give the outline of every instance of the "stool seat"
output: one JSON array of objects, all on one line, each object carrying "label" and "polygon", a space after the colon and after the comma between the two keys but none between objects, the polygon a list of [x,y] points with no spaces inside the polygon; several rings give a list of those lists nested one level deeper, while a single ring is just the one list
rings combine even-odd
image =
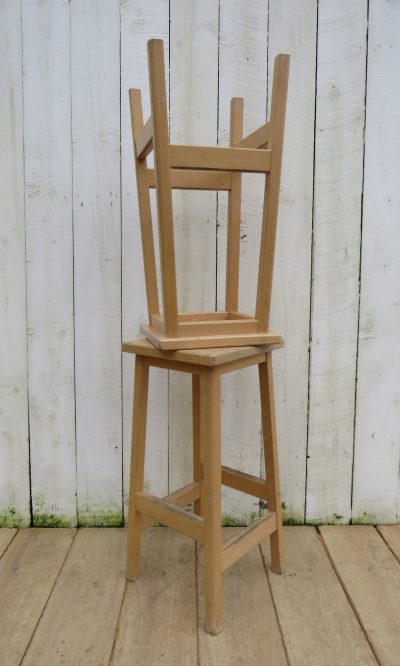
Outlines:
[{"label": "stool seat", "polygon": [[[132,581],[138,577],[140,566],[140,546],[142,529],[158,521],[198,541],[204,547],[204,566],[205,628],[211,634],[216,635],[222,628],[222,572],[267,537],[271,541],[271,568],[278,573],[282,572],[283,552],[280,489],[272,369],[272,351],[283,346],[283,340],[277,335],[278,341],[271,345],[166,351],[158,349],[145,339],[123,342],[123,351],[136,354],[134,381],[133,411],[126,577]],[[193,474],[193,481],[162,499],[144,491],[144,470],[149,374],[150,367],[156,367],[192,374]],[[221,432],[220,428],[221,374],[258,364],[265,471],[265,478],[260,478],[221,464]],[[266,508],[258,518],[227,542],[222,544],[221,525],[221,485],[227,486],[260,499]],[[193,503],[193,514],[184,508]]]},{"label": "stool seat", "polygon": [[284,343],[282,336],[276,335],[276,342],[269,344],[253,346],[237,347],[228,347],[169,351],[161,350],[152,345],[147,339],[139,339],[132,341],[127,341],[122,344],[122,348],[124,352],[131,353],[138,355],[182,362],[192,363],[207,366],[219,366],[234,361],[251,357],[258,354],[283,347]]}]

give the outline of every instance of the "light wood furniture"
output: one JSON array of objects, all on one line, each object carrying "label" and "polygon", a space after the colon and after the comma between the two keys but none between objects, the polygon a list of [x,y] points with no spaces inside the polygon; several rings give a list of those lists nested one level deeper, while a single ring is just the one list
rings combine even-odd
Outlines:
[{"label": "light wood furniture", "polygon": [[[247,136],[243,138],[243,99],[235,98],[231,101],[230,147],[214,147],[170,145],[168,134],[168,115],[164,68],[163,41],[150,39],[148,46],[151,116],[144,124],[140,89],[129,90],[133,138],[149,320],[149,324],[142,326],[141,332],[158,348],[167,350],[266,344],[274,342],[280,337],[269,331],[269,318],[283,142],[289,63],[289,55],[278,55],[275,60],[270,120]],[[225,311],[219,312],[180,313],[178,309],[173,225],[172,193],[173,188],[200,190],[228,190],[228,219]],[[241,198],[241,172],[265,173],[264,205],[260,246],[256,307],[254,317],[238,312]],[[160,311],[149,189],[156,187],[163,312]],[[147,157],[152,150],[154,154],[154,169],[147,168]]]},{"label": "light wood furniture", "polygon": [[[181,532],[203,544],[204,559],[205,629],[211,634],[217,634],[221,630],[222,610],[222,572],[264,539],[270,537],[272,569],[280,573],[282,569],[282,534],[278,460],[276,434],[271,351],[283,344],[279,338],[274,345],[187,350],[167,352],[159,350],[146,340],[123,343],[123,351],[136,354],[134,390],[127,557],[127,578],[134,581],[139,574],[141,534],[144,527],[159,521]],[[179,490],[161,499],[143,490],[149,368],[153,366],[192,374],[193,412],[193,481]],[[260,389],[266,480],[221,465],[220,420],[220,384],[221,374],[258,364]],[[267,504],[267,510],[247,528],[222,545],[221,532],[221,484],[263,499]],[[189,513],[183,508],[193,502],[194,514]]]}]

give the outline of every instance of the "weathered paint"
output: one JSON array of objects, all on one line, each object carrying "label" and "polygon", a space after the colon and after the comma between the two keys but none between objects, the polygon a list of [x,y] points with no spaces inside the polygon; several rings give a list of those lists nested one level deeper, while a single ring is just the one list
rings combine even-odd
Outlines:
[{"label": "weathered paint", "polygon": [[29,448],[28,431],[27,352],[24,192],[23,129],[22,44],[21,21],[21,1],[9,2],[1,4],[0,37],[0,87],[1,91],[0,116],[0,339],[0,514],[13,525],[9,505],[15,510],[15,521],[30,521]]},{"label": "weathered paint", "polygon": [[399,343],[400,321],[400,263],[399,259],[400,237],[399,211],[400,205],[400,173],[399,156],[400,148],[399,75],[400,43],[398,38],[400,22],[400,3],[383,0],[370,1],[367,80],[362,249],[358,370],[357,384],[352,516],[358,517],[366,514],[374,517],[373,522],[397,522],[400,517],[400,492],[399,480],[400,458],[400,347]]},{"label": "weathered paint", "polygon": [[[306,499],[308,522],[349,522],[352,485],[353,489],[352,523],[393,522],[399,520],[399,348],[398,175],[399,131],[397,96],[399,4],[381,0],[370,0],[367,78],[364,71],[367,0],[319,3],[317,114],[313,281],[310,277],[317,19],[317,0],[206,1],[202,17],[194,1],[166,0],[90,2],[22,3],[2,0],[0,77],[2,84],[1,191],[0,374],[0,525],[29,525],[30,481],[32,485],[33,524],[75,524],[76,489],[80,525],[121,525],[128,487],[133,358],[125,356],[121,372],[120,338],[135,338],[146,311],[127,96],[128,87],[143,87],[145,117],[148,113],[146,39],[163,37],[171,72],[171,130],[177,141],[216,142],[227,143],[229,97],[244,95],[246,132],[263,122],[274,54],[281,51],[292,55],[271,325],[285,335],[287,347],[274,355],[275,380],[284,523],[303,524]],[[182,306],[210,307],[217,291],[219,307],[223,305],[226,195],[220,195],[216,230],[214,194],[190,195],[177,195],[176,226]],[[191,478],[189,377],[168,383],[168,372],[151,370],[146,489],[160,496]],[[223,462],[257,474],[262,467],[257,375],[254,368],[223,378]],[[241,306],[248,307],[254,297],[260,202],[258,183],[245,178],[241,252],[242,272]],[[224,522],[246,523],[259,512],[258,500],[226,490],[223,509]],[[366,117],[363,225],[360,229],[362,106],[366,91]],[[313,301],[310,405],[307,401],[310,295]],[[361,294],[359,327],[357,332],[358,253],[361,246]],[[31,472],[30,479],[27,400],[27,382],[30,388]],[[74,399],[77,407],[77,478],[76,484]],[[24,184],[27,204],[27,252],[25,256]],[[308,406],[310,410],[307,495],[306,478]],[[25,111],[22,92],[22,42],[24,46]],[[355,456],[352,470],[352,421],[355,415]],[[336,204],[332,193],[337,185],[345,199]],[[25,286],[28,275],[28,322],[26,318]],[[73,285],[75,290],[74,319],[71,315]],[[171,58],[168,38],[171,17]],[[349,305],[340,312],[337,301]],[[72,111],[72,138],[68,129]]]},{"label": "weathered paint", "polygon": [[120,20],[118,3],[89,1],[84,3],[71,2],[71,60],[72,106],[74,260],[75,350],[76,422],[77,452],[77,492],[78,522],[87,521],[97,506],[122,505],[121,330],[120,126]]},{"label": "weathered paint", "polygon": [[349,522],[351,514],[351,500],[358,317],[364,133],[367,16],[366,0],[355,0],[350,4],[344,0],[327,0],[319,5],[318,24],[318,52],[315,142],[313,279],[311,337],[309,423],[307,474],[306,519],[330,522],[334,514],[341,515],[341,522]]},{"label": "weathered paint", "polygon": [[[26,228],[29,417],[30,429],[32,505],[34,523],[37,513],[66,516],[71,525],[76,524],[76,472],[73,283],[72,192],[71,99],[70,64],[70,5],[60,0],[50,3],[23,3],[22,26],[24,37],[23,49],[25,190]],[[41,505],[36,504],[36,497],[41,497]]]}]

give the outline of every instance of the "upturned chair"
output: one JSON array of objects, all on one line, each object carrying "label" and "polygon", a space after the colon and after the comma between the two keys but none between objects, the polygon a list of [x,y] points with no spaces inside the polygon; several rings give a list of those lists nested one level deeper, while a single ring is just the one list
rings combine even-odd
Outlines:
[{"label": "upturned chair", "polygon": [[[164,350],[267,344],[276,342],[280,336],[269,330],[269,318],[283,142],[289,63],[289,55],[280,55],[275,58],[270,120],[243,139],[243,99],[235,98],[231,100],[230,147],[213,147],[170,145],[168,134],[168,116],[164,67],[163,41],[150,39],[148,46],[151,115],[144,125],[140,89],[129,90],[146,287],[149,323],[141,327],[141,332],[157,347]],[[178,313],[173,222],[172,193],[173,188],[195,190],[228,190],[228,218],[225,311],[216,312]],[[265,193],[259,259],[258,282],[254,316],[238,312],[240,238],[241,183],[241,172],[265,173]],[[163,312],[160,311],[149,189],[156,188]],[[154,151],[154,169],[147,168],[147,156]]]}]

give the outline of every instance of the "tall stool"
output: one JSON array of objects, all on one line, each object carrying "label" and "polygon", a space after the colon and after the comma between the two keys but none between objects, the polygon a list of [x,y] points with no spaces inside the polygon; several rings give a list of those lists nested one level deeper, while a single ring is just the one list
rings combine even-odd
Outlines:
[{"label": "tall stool", "polygon": [[[123,350],[136,355],[134,382],[133,415],[126,578],[132,581],[139,576],[141,535],[143,528],[157,521],[179,531],[203,544],[204,554],[205,630],[212,635],[218,634],[222,627],[222,572],[264,539],[270,537],[272,570],[282,573],[283,549],[280,492],[271,351],[283,345],[281,340],[274,345],[171,351],[161,351],[145,340],[123,343]],[[193,434],[193,482],[162,499],[143,491],[149,370],[150,366],[192,374]],[[266,480],[221,465],[220,418],[220,375],[258,364]],[[221,530],[221,484],[265,500],[268,509],[239,534],[222,545]],[[183,508],[193,502],[194,514],[189,513]]]}]

